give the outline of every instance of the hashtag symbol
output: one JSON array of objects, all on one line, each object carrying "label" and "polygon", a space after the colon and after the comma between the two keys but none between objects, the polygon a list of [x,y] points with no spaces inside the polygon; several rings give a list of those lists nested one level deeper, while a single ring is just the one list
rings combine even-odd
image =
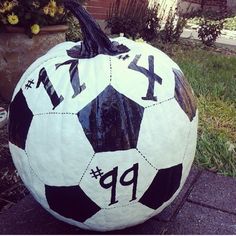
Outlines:
[{"label": "hashtag symbol", "polygon": [[102,170],[97,167],[96,168],[95,172],[92,168],[90,173],[92,176],[92,178],[96,178],[97,179],[100,175],[100,178],[103,174]]},{"label": "hashtag symbol", "polygon": [[30,85],[34,84],[34,80],[28,80],[27,84],[25,85],[25,89],[28,89],[33,87]]}]

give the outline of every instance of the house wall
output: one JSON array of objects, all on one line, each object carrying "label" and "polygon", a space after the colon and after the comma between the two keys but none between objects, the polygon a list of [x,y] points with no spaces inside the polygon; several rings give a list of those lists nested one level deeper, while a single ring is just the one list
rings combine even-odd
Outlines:
[{"label": "house wall", "polygon": [[106,9],[109,2],[113,0],[88,0],[90,1],[86,1],[84,5],[87,11],[93,16],[97,19],[102,19],[104,18],[104,14],[105,10]]},{"label": "house wall", "polygon": [[[233,11],[236,15],[236,0],[147,0],[151,3],[155,1],[160,4],[161,8],[161,11],[166,11],[164,12],[168,13],[170,8],[174,8],[178,6],[179,11],[181,12],[185,12],[188,10],[194,10],[201,9],[203,1],[204,3],[203,9],[213,9],[218,10],[222,9],[222,7],[227,5],[228,9]],[[107,18],[107,15],[110,5],[116,1],[127,1],[125,0],[88,0],[85,4],[86,9],[87,9],[94,18],[100,22],[101,22]],[[141,0],[136,0],[139,1],[143,1]]]},{"label": "house wall", "polygon": [[174,3],[177,7],[178,4],[178,8],[180,12],[186,12],[188,8],[190,11],[191,9],[196,10],[201,9],[201,6],[202,8],[208,10],[206,9],[216,10],[218,11],[223,9],[225,7],[234,14],[236,15],[236,0],[176,0],[159,0],[157,1],[161,4],[163,4],[166,6],[167,10],[171,4],[173,5]]},{"label": "house wall", "polygon": [[230,5],[232,5],[233,1],[236,6],[236,1],[234,0],[179,0],[180,7],[183,11],[184,12],[188,7],[190,4],[190,8],[189,8],[191,11],[191,8],[195,10],[199,9],[208,10],[213,10],[220,11],[224,9],[224,8],[229,9],[230,9]]},{"label": "house wall", "polygon": [[102,20],[106,19],[108,10],[110,6],[115,0],[88,0],[85,4],[86,9],[88,10],[90,14],[98,20]]},{"label": "house wall", "polygon": [[171,8],[174,9],[178,6],[177,5],[178,0],[155,0],[157,1],[153,1],[155,2],[159,4],[160,4],[159,13],[162,15],[164,12],[164,15],[168,15],[168,13]]},{"label": "house wall", "polygon": [[228,6],[228,9],[231,10],[236,16],[236,0],[227,0],[228,4],[227,2]]}]

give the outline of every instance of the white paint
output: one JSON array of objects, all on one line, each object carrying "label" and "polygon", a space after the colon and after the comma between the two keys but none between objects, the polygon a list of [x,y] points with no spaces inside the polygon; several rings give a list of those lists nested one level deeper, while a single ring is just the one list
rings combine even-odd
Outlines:
[{"label": "white paint", "polygon": [[[24,74],[16,87],[13,98],[21,88],[29,108],[34,114],[27,136],[25,151],[10,143],[10,150],[16,167],[23,181],[38,202],[47,210],[59,219],[82,228],[104,231],[124,228],[141,223],[160,212],[173,201],[181,189],[189,173],[196,147],[197,131],[197,115],[191,123],[187,116],[175,99],[175,80],[172,68],[179,69],[178,65],[162,52],[145,43],[138,43],[122,37],[113,39],[130,47],[129,57],[125,60],[110,56],[100,55],[90,59],[80,59],[78,67],[80,82],[86,84],[86,89],[74,98],[69,75],[69,65],[64,65],[56,70],[55,65],[72,59],[65,52],[76,43],[67,42],[59,45],[52,49],[44,56],[35,61]],[[77,115],[82,109],[99,95],[109,84],[119,92],[144,108],[144,112],[139,133],[137,148],[112,152],[101,152],[94,155],[94,151],[89,141],[86,137]],[[51,210],[46,200],[44,184],[52,186],[70,186],[79,185],[89,198],[103,209],[88,219],[83,224],[72,219],[66,218]],[[138,202],[151,184],[159,170],[171,167],[183,163],[183,172],[180,186],[174,195],[157,209],[152,209]],[[148,84],[148,77],[141,73],[127,68],[138,53],[142,55],[137,65],[149,70],[148,56],[154,55],[154,73],[162,78],[162,84],[154,82],[154,96],[157,96],[158,101],[143,100],[142,97],[146,95]],[[98,179],[91,177],[91,170],[96,170],[96,167],[100,168],[104,174],[118,167],[116,187],[116,193],[117,203],[110,205],[111,189],[102,188]],[[49,97],[42,85],[36,89],[36,85],[39,72],[44,67],[56,92],[64,97],[64,101],[53,110]],[[136,199],[131,199],[132,193],[132,184],[126,186],[121,184],[122,175],[136,164],[138,164],[138,177]],[[35,83],[31,89],[26,89],[25,85],[29,79],[34,79]],[[132,172],[128,172],[125,181],[132,180]]]}]

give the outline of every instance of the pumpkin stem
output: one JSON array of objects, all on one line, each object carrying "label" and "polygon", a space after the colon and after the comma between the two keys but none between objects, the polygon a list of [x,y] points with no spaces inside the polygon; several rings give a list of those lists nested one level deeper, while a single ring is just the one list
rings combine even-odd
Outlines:
[{"label": "pumpkin stem", "polygon": [[80,47],[77,46],[76,48],[79,52],[77,51],[78,58],[91,58],[97,56],[98,54],[113,55],[118,55],[129,51],[129,48],[128,48],[122,44],[118,44],[117,42],[111,42],[104,32],[101,29],[97,22],[93,18],[85,9],[82,5],[74,0],[64,0],[64,7],[71,11],[73,15],[77,18],[80,24],[81,29],[83,36],[83,41]]}]

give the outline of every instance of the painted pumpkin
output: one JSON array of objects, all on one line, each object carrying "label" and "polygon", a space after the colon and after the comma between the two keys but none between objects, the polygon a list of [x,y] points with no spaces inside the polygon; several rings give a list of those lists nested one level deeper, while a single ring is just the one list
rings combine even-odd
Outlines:
[{"label": "painted pumpkin", "polygon": [[64,3],[79,18],[84,36],[84,41],[76,43],[68,42],[62,43],[34,62],[23,75],[15,90],[9,109],[9,144],[14,163],[23,181],[34,197],[43,207],[57,218],[84,229],[103,231],[126,228],[143,222],[159,213],[174,200],[180,191],[189,173],[195,153],[197,134],[197,109],[192,90],[179,67],[166,54],[146,43],[137,42],[121,37],[109,40],[93,20],[81,6],[69,0]]}]

